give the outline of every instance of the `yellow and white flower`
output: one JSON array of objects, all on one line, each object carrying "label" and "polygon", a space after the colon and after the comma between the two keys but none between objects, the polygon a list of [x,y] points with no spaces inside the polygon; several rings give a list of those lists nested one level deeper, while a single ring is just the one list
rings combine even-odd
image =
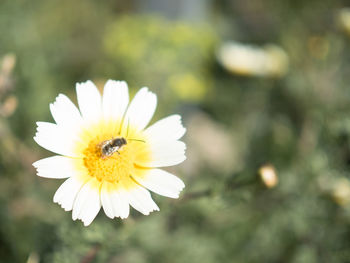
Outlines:
[{"label": "yellow and white flower", "polygon": [[[157,101],[157,96],[146,88],[140,90],[129,104],[128,88],[126,82],[109,80],[105,85],[102,97],[94,84],[90,81],[76,85],[78,103],[80,111],[65,95],[59,94],[55,102],[50,105],[52,115],[56,123],[37,122],[37,132],[34,139],[39,145],[58,155],[36,161],[33,165],[37,170],[37,176],[49,178],[68,178],[58,189],[54,196],[53,201],[59,204],[67,211],[73,210],[72,215],[73,220],[81,219],[86,227],[93,221],[102,206],[105,213],[110,218],[119,217],[123,219],[129,216],[129,205],[146,215],[153,211],[159,211],[157,204],[153,201],[148,189],[158,194],[173,198],[178,198],[180,192],[184,187],[182,180],[170,173],[158,168],[179,164],[186,159],[185,154],[186,145],[179,140],[184,134],[186,130],[181,123],[181,117],[177,115],[172,115],[157,122],[145,129],[155,112]],[[113,145],[113,151],[107,155],[104,151],[107,144],[111,147],[111,142],[117,138],[125,138],[125,144],[117,146]]]}]

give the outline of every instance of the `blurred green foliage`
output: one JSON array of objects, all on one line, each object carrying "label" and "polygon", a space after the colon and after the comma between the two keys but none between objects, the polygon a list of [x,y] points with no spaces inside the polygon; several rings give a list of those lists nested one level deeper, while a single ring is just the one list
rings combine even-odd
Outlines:
[{"label": "blurred green foliage", "polygon": [[131,79],[131,85],[135,83],[152,87],[162,86],[159,90],[161,97],[169,98],[170,97],[177,101],[179,100],[197,102],[202,100],[211,86],[212,80],[212,75],[210,68],[213,63],[214,45],[216,40],[215,35],[210,26],[195,26],[181,22],[176,22],[149,16],[123,16],[111,24],[105,35],[104,44],[106,55],[113,61],[109,66],[112,75],[117,71],[125,79]]},{"label": "blurred green foliage", "polygon": [[[349,181],[350,159],[350,34],[338,24],[337,14],[346,1],[296,1],[286,0],[250,1],[224,0],[207,2],[211,16],[196,24],[185,20],[170,20],[155,14],[143,14],[137,2],[77,0],[50,1],[2,0],[0,4],[0,58],[11,52],[16,56],[16,66],[10,75],[0,75],[10,81],[5,85],[0,81],[0,107],[12,96],[16,96],[18,106],[13,116],[0,115],[0,262],[253,262],[350,262],[350,192]],[[134,211],[128,220],[110,220],[101,212],[89,228],[71,220],[71,215],[52,202],[52,198],[61,181],[37,178],[30,163],[51,154],[34,144],[35,120],[52,121],[48,106],[59,93],[65,93],[75,102],[74,83],[93,79],[101,88],[107,78],[127,80],[133,92],[144,84],[159,95],[159,109],[156,118],[175,112],[183,113],[187,129],[188,161],[171,170],[185,181],[186,187],[178,201],[152,195],[162,211],[143,216]],[[227,39],[260,45],[275,43],[284,49],[290,60],[289,72],[282,78],[244,77],[230,74],[215,61],[215,49]],[[279,183],[270,189],[259,178],[259,167],[268,163],[275,167]]]}]

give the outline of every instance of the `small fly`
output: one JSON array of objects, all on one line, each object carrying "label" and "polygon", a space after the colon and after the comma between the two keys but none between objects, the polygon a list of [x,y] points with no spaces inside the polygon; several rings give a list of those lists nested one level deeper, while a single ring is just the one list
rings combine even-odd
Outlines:
[{"label": "small fly", "polygon": [[[108,140],[105,141],[100,144],[101,152],[103,158],[106,158],[111,156],[116,152],[120,155],[119,150],[127,144],[127,141],[124,137],[116,137],[116,138]],[[146,141],[134,139],[129,139],[127,140],[135,141],[145,142]]]},{"label": "small fly", "polygon": [[118,137],[113,139],[107,140],[101,143],[101,152],[103,157],[107,157],[112,156],[117,151],[119,155],[118,149],[119,151],[123,146],[127,144],[127,142],[125,138],[121,137]]},{"label": "small fly", "polygon": [[[127,143],[127,141],[124,137],[116,137],[105,141],[100,144],[102,157],[105,158],[112,156],[116,151],[119,155],[120,154],[118,150],[122,149]],[[128,139],[128,140],[133,141],[137,141],[145,143],[145,141],[137,139]],[[128,120],[126,137],[128,137],[129,131],[129,122]],[[121,123],[121,125],[120,130],[121,128],[123,123]]]}]

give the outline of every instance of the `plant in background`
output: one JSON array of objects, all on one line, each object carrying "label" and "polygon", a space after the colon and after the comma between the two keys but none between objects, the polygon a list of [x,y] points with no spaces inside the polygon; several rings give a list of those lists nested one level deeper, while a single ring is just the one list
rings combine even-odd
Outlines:
[{"label": "plant in background", "polygon": [[[173,98],[173,100],[179,99],[189,102],[197,102],[202,101],[207,93],[211,89],[212,81],[212,75],[209,69],[212,64],[215,43],[217,42],[215,32],[207,25],[192,25],[183,21],[173,21],[158,17],[133,15],[128,16],[122,16],[109,26],[104,39],[104,49],[106,54],[111,61],[111,67],[112,71],[108,73],[121,75],[126,79],[132,79],[134,83],[139,83],[146,79],[148,84],[156,87],[162,87],[159,94],[166,99]],[[108,67],[104,66],[103,72],[108,71]]]},{"label": "plant in background", "polygon": [[54,103],[49,106],[56,124],[45,122],[37,122],[37,132],[34,139],[39,145],[59,155],[39,160],[33,164],[37,169],[38,176],[49,178],[68,178],[57,191],[54,197],[54,202],[58,203],[67,211],[73,210],[72,214],[73,220],[81,219],[86,227],[93,221],[102,206],[107,216],[111,218],[117,217],[127,218],[129,214],[129,205],[146,215],[159,209],[146,188],[161,195],[173,198],[178,198],[180,192],[184,187],[184,183],[177,177],[159,168],[179,164],[185,160],[185,144],[179,140],[184,134],[186,130],[181,123],[181,117],[177,115],[172,115],[159,121],[145,129],[155,112],[157,101],[157,96],[146,88],[141,88],[129,105],[128,88],[126,82],[109,80],[105,85],[102,97],[94,84],[90,81],[83,83],[77,84],[76,89],[80,112],[70,100],[64,95],[60,94]]}]

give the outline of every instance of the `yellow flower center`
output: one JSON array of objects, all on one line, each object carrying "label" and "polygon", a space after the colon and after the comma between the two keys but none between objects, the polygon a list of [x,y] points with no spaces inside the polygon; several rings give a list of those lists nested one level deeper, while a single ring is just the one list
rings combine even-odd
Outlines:
[{"label": "yellow flower center", "polygon": [[88,170],[90,175],[94,177],[100,181],[106,180],[112,183],[117,183],[121,180],[129,178],[131,172],[134,166],[135,153],[134,152],[134,147],[130,144],[123,145],[118,151],[119,152],[115,152],[110,156],[106,156],[102,154],[102,148],[101,141],[99,137],[91,140],[87,148],[83,152],[84,156],[84,165]]},{"label": "yellow flower center", "polygon": [[[149,148],[141,133],[134,130],[130,126],[127,132],[125,131],[121,133],[115,128],[120,126],[119,123],[102,122],[84,130],[79,138],[82,140],[77,145],[76,151],[83,155],[83,165],[88,175],[97,179],[101,183],[105,181],[125,187],[128,187],[135,184],[132,178],[133,171],[136,169],[135,161],[139,158],[144,159],[149,159]],[[104,154],[102,149],[106,142],[116,138],[124,138],[127,143],[119,147],[117,151],[113,152],[109,155]],[[135,139],[140,140],[142,141],[135,141]]]}]

